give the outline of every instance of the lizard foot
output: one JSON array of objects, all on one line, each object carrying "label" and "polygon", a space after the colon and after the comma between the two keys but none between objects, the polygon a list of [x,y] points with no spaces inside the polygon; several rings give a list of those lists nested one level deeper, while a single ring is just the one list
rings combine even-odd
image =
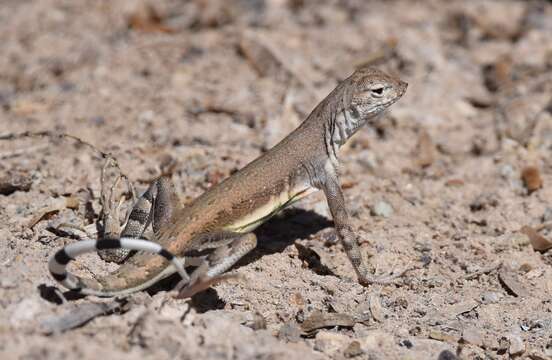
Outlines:
[{"label": "lizard foot", "polygon": [[383,285],[396,284],[397,279],[401,278],[408,272],[417,269],[417,267],[409,266],[395,273],[390,275],[377,277],[370,275],[366,274],[359,276],[359,283],[364,286],[368,286],[376,284],[379,285]]},{"label": "lizard foot", "polygon": [[200,279],[197,281],[179,289],[178,290],[178,294],[174,297],[177,299],[182,299],[189,298],[202,291],[206,290],[212,286],[231,279],[236,279],[240,277],[238,274],[222,274],[224,275],[217,276],[213,278],[208,278]]}]

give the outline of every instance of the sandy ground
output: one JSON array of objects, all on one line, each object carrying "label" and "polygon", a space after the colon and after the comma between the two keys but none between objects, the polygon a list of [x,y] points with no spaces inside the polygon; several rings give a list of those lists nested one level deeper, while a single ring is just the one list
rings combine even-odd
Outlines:
[{"label": "sandy ground", "polygon": [[[552,3],[544,1],[431,1],[291,0],[187,1],[152,1],[154,8],[141,1],[5,0],[0,2],[0,134],[47,130],[70,133],[114,155],[136,189],[143,191],[151,180],[163,173],[169,173],[186,203],[264,152],[291,131],[330,90],[360,64],[371,63],[408,81],[409,89],[377,129],[363,129],[342,152],[342,180],[354,223],[366,240],[362,245],[378,275],[412,265],[418,266],[395,285],[364,287],[357,285],[353,270],[336,238],[322,194],[313,195],[257,230],[260,246],[232,270],[240,276],[186,300],[175,300],[169,292],[175,282],[167,282],[121,301],[71,297],[62,305],[46,263],[58,247],[78,240],[58,228],[63,222],[82,227],[98,222],[101,158],[84,145],[38,138],[0,141],[0,358],[5,359],[350,359],[552,359],[552,250],[545,251],[552,236]],[[78,260],[73,270],[88,276],[117,268],[93,254]],[[71,326],[66,315],[85,316]],[[71,329],[47,334],[60,324]]]}]

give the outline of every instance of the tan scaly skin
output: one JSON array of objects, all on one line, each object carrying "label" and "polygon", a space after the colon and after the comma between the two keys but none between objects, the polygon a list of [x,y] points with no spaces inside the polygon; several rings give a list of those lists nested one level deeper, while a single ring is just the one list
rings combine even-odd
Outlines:
[{"label": "tan scaly skin", "polygon": [[[338,149],[363,125],[376,119],[405,93],[408,84],[375,69],[364,66],[344,80],[317,106],[303,123],[277,145],[233,175],[210,189],[185,208],[181,207],[169,181],[163,178],[155,181],[136,204],[121,235],[121,239],[140,238],[151,223],[154,231],[154,241],[183,261],[185,266],[199,266],[185,282],[180,296],[188,296],[209,286],[244,255],[256,246],[257,238],[251,231],[285,207],[315,191],[322,190],[326,196],[337,234],[356,272],[360,284],[388,283],[403,273],[383,278],[373,278],[369,272],[360,250],[358,237],[353,230],[338,177]],[[84,293],[102,296],[121,296],[144,289],[176,271],[165,258],[147,253],[139,253],[132,256],[116,271],[97,280],[81,279],[71,285]],[[116,260],[123,260],[129,253],[119,249],[102,254]],[[210,254],[200,257],[190,257],[190,253],[212,249]]]}]

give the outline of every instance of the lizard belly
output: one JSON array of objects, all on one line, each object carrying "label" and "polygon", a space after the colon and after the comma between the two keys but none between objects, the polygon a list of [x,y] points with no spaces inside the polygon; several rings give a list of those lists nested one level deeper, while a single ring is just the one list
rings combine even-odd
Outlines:
[{"label": "lizard belly", "polygon": [[292,191],[284,191],[278,195],[271,197],[269,201],[257,208],[252,212],[229,225],[225,226],[224,230],[241,233],[249,232],[253,230],[275,215],[286,207],[296,202],[314,192],[319,190],[310,186],[304,186],[293,189]]}]

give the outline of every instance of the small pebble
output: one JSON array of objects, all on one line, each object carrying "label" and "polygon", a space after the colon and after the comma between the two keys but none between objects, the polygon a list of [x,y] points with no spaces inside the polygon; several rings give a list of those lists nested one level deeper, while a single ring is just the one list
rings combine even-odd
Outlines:
[{"label": "small pebble", "polygon": [[331,332],[327,331],[321,331],[316,334],[314,347],[316,351],[317,350],[330,355],[335,353],[341,350],[345,350],[351,343],[351,338],[345,335]]},{"label": "small pebble", "polygon": [[509,338],[509,343],[510,343],[508,351],[510,355],[514,356],[516,355],[520,355],[525,352],[525,346],[520,336],[516,334],[511,334],[507,337]]},{"label": "small pebble", "polygon": [[10,289],[18,287],[17,286],[17,282],[16,284],[15,279],[6,277],[2,277],[0,280],[0,288],[6,289]]},{"label": "small pebble", "polygon": [[44,310],[44,307],[40,300],[35,297],[31,297],[23,300],[17,304],[11,305],[13,306],[7,310],[10,315],[10,323],[16,327],[20,327],[26,325],[33,324],[33,323],[39,313]]},{"label": "small pebble", "polygon": [[484,303],[488,304],[493,303],[495,303],[501,300],[504,296],[502,293],[497,292],[493,292],[489,291],[490,292],[485,292],[481,294],[481,298],[483,302]]},{"label": "small pebble", "polygon": [[438,359],[439,360],[457,360],[458,358],[455,354],[448,350],[444,350],[439,354]]},{"label": "small pebble", "polygon": [[370,151],[362,151],[359,157],[359,163],[366,169],[373,172],[380,167],[377,157],[374,152]]},{"label": "small pebble", "polygon": [[[520,232],[524,234],[528,237],[531,244],[534,250],[541,251],[545,251],[552,248],[552,241],[538,233],[536,230],[528,226],[523,226],[520,231]],[[527,270],[530,271],[531,269]]]},{"label": "small pebble", "polygon": [[404,340],[399,341],[399,345],[407,348],[408,349],[409,349],[413,347],[413,345],[411,341],[407,339],[402,339]]},{"label": "small pebble", "polygon": [[491,207],[496,207],[499,203],[498,198],[497,200],[497,195],[493,193],[482,193],[477,196],[470,204],[470,210],[473,212],[484,210]]},{"label": "small pebble", "polygon": [[344,355],[346,358],[350,358],[355,357],[360,355],[364,352],[361,347],[359,342],[357,341],[352,341],[347,347],[344,351]]},{"label": "small pebble", "polygon": [[506,179],[510,179],[514,177],[515,175],[515,171],[511,164],[504,164],[500,169],[500,174],[502,178]]},{"label": "small pebble", "polygon": [[154,120],[155,119],[155,115],[154,111],[150,110],[148,110],[141,112],[138,116],[138,121],[142,123],[148,123]]},{"label": "small pebble", "polygon": [[26,192],[30,190],[33,181],[31,175],[26,173],[18,172],[8,172],[8,173],[0,177],[0,195],[9,195],[17,191],[21,191]]},{"label": "small pebble", "polygon": [[544,212],[541,219],[542,222],[547,222],[552,221],[552,207],[547,207]]},{"label": "small pebble", "polygon": [[462,339],[467,343],[477,346],[481,347],[483,344],[483,336],[477,329],[473,328],[466,328],[462,333]]},{"label": "small pebble", "polygon": [[284,340],[290,342],[296,342],[300,341],[301,337],[301,330],[297,324],[293,322],[285,322],[281,327],[278,333],[278,337],[280,340]]},{"label": "small pebble", "polygon": [[388,203],[384,201],[378,201],[374,206],[372,210],[372,214],[375,216],[378,216],[386,218],[390,217],[393,213],[394,211],[391,205]]},{"label": "small pebble", "polygon": [[543,185],[542,177],[541,177],[539,169],[535,166],[526,166],[522,171],[521,178],[525,186],[530,193],[535,191],[542,187]]},{"label": "small pebble", "polygon": [[552,340],[550,340],[546,346],[545,349],[545,355],[551,357],[552,359]]}]

